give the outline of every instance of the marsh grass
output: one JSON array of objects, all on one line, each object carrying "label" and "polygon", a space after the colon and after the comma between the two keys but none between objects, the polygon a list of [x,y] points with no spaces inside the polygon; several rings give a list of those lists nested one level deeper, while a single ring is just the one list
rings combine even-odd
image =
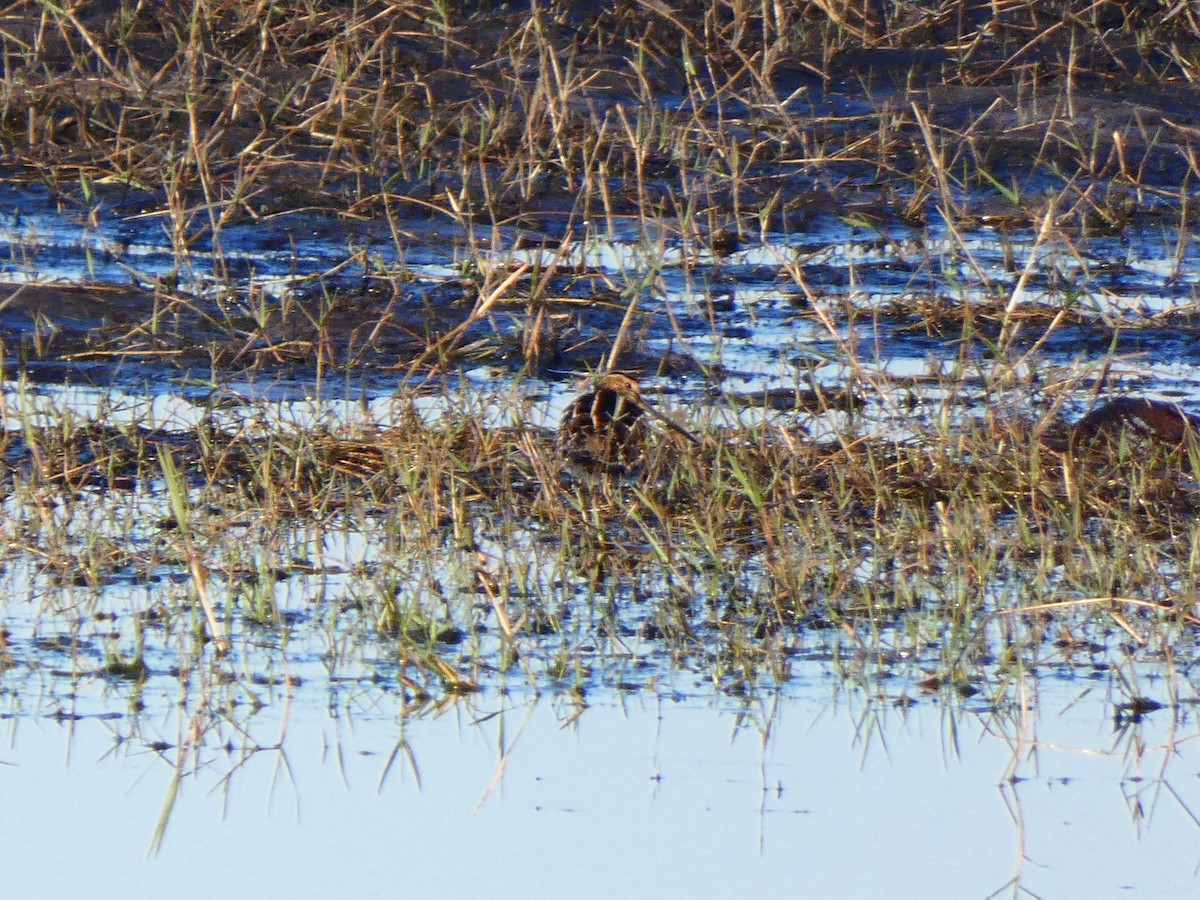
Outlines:
[{"label": "marsh grass", "polygon": [[[933,696],[949,711],[982,713],[1007,730],[1020,717],[1030,680],[1044,674],[1104,679],[1121,739],[1136,747],[1136,721],[1163,703],[1179,715],[1193,702],[1197,547],[1194,447],[1160,446],[1131,431],[1088,448],[1041,440],[1060,420],[1042,398],[1004,387],[1005,403],[963,415],[960,382],[939,383],[950,409],[929,411],[899,440],[868,416],[842,418],[835,439],[814,441],[798,428],[798,418],[837,414],[705,406],[671,410],[700,438],[696,446],[663,429],[652,433],[645,468],[627,479],[572,477],[562,471],[551,432],[526,424],[527,404],[507,388],[484,402],[467,386],[432,410],[408,405],[400,427],[295,428],[261,402],[241,411],[258,427],[167,432],[140,421],[101,428],[61,404],[57,422],[32,400],[13,399],[5,441],[4,603],[0,672],[8,689],[27,693],[49,676],[79,688],[99,680],[128,700],[131,716],[115,733],[147,744],[168,759],[181,782],[215,748],[226,747],[232,774],[251,757],[279,746],[251,735],[253,713],[267,703],[290,703],[314,676],[338,709],[376,715],[385,698],[402,718],[441,715],[481,690],[555,698],[570,722],[596,693],[718,693],[753,710],[817,662],[831,677],[835,691],[858,697],[864,740],[907,706]],[[155,738],[140,710],[168,697],[179,707],[179,734]],[[161,841],[178,795],[171,787],[151,849]],[[902,386],[889,398],[863,397],[867,409],[896,405]],[[56,708],[67,720],[87,709]],[[1170,670],[1169,687],[1149,675]]]},{"label": "marsh grass", "polygon": [[[295,213],[387,218],[399,243],[412,239],[405,216],[430,214],[461,226],[468,262],[478,261],[499,227],[514,225],[534,240],[599,226],[611,237],[631,221],[644,234],[662,228],[703,241],[802,228],[814,202],[869,221],[923,221],[936,211],[952,231],[980,216],[1030,226],[1044,210],[1044,186],[1056,185],[1055,219],[1073,231],[1113,233],[1136,212],[1160,208],[1167,218],[1190,218],[1184,179],[1197,177],[1190,113],[1175,86],[1195,81],[1200,27],[1186,4],[1164,17],[1118,3],[892,3],[873,9],[852,2],[785,6],[693,4],[683,9],[621,3],[580,13],[571,4],[533,3],[527,12],[492,11],[487,4],[360,3],[349,8],[305,1],[259,6],[205,0],[156,10],[120,1],[96,9],[17,2],[6,9],[0,34],[7,78],[0,102],[5,150],[58,191],[91,209],[117,186],[155,206],[185,271],[194,248],[211,248],[221,266],[221,234],[230,224]],[[1102,97],[1104,90],[1137,82],[1143,104],[1174,104],[1155,126]],[[823,91],[879,100],[847,116],[824,113],[816,97]]]},{"label": "marsh grass", "polygon": [[[18,353],[40,359],[154,363],[192,373],[207,361],[218,384],[231,373],[311,369],[318,383],[330,372],[395,366],[411,383],[483,361],[536,375],[612,366],[623,357],[646,369],[665,335],[680,358],[712,375],[721,367],[687,352],[704,317],[718,332],[713,283],[722,283],[726,258],[748,246],[782,247],[774,274],[852,362],[862,321],[1000,348],[1016,368],[1071,326],[1102,333],[1195,327],[1189,299],[1153,313],[1114,309],[1089,287],[1118,263],[1095,258],[1090,242],[1151,222],[1174,228],[1175,276],[1183,273],[1194,210],[1187,187],[1200,173],[1186,91],[1200,43],[1193,15],[1182,6],[1163,20],[1117,4],[975,4],[818,4],[799,9],[698,3],[680,11],[629,3],[581,14],[570,5],[536,3],[520,14],[479,5],[359,4],[349,9],[312,2],[256,7],[215,1],[149,11],[120,1],[106,12],[18,2],[7,9],[0,33],[8,74],[0,105],[0,142],[19,165],[12,178],[45,179],[63,205],[89,221],[113,209],[134,220],[161,219],[177,270],[158,279],[131,273],[149,288],[123,322],[103,303],[104,326],[73,339],[41,304]],[[831,217],[859,230],[852,240],[913,271],[910,289],[828,302],[805,268],[823,249],[795,242],[816,221]],[[231,228],[256,225],[298,246],[297,228],[315,220],[347,228],[347,255],[324,271],[293,271],[292,291],[269,291],[225,254]],[[455,276],[422,277],[404,266],[414,247],[436,251],[453,262]],[[1162,113],[1153,129],[1139,112],[1108,99],[1121,79],[1137,85],[1145,109]],[[1001,235],[1003,266],[979,254],[978,230]],[[595,262],[600,240],[636,248],[614,266]],[[663,302],[678,274],[699,304]],[[854,111],[831,111],[829,97],[844,99]],[[351,229],[378,224],[368,239]]]},{"label": "marsh grass", "polygon": [[[549,433],[530,427],[484,427],[471,411],[471,400],[451,398],[461,415],[410,416],[403,427],[348,436],[283,427],[264,435],[192,440],[135,426],[105,431],[67,416],[56,427],[10,432],[10,505],[23,511],[9,534],[9,556],[38,560],[38,576],[87,589],[94,603],[131,572],[173,571],[181,577],[219,656],[253,634],[285,636],[318,620],[333,636],[348,632],[394,659],[399,678],[421,698],[473,689],[512,669],[535,692],[573,672],[594,671],[598,660],[624,658],[631,636],[668,662],[743,691],[787,681],[789,647],[806,632],[841,632],[862,639],[899,626],[960,634],[940,679],[981,679],[993,651],[973,636],[980,621],[1060,608],[1072,627],[1086,630],[1099,612],[1127,625],[1131,605],[1149,644],[1194,618],[1195,490],[1186,453],[1173,448],[1129,446],[1135,435],[1090,449],[1054,450],[1031,437],[1039,425],[1018,405],[899,441],[847,430],[834,442],[812,442],[790,431],[786,417],[735,428],[697,416],[698,446],[657,433],[645,469],[630,479],[572,477],[563,473]],[[331,531],[362,536],[370,548],[357,568],[297,551],[295,541]],[[313,606],[286,614],[277,590],[293,578],[318,585],[333,574],[341,586],[333,596],[314,586]],[[147,638],[138,618],[119,615],[118,630],[135,626],[136,661]],[[107,473],[116,470],[133,482],[116,489]],[[157,515],[129,515],[134,499]],[[124,664],[118,654],[99,669],[111,673]]]},{"label": "marsh grass", "polygon": [[[1071,418],[1122,385],[1121,336],[1194,330],[1190,240],[1200,168],[1194,98],[1200,30],[1192,5],[1006,2],[745,4],[533,4],[518,14],[480,4],[306,2],[148,4],[11,3],[0,18],[0,141],[14,181],[41,180],[66,213],[97,227],[107,212],[160,223],[176,269],[135,289],[13,289],[0,310],[28,321],[6,334],[3,451],[5,603],[0,609],[0,672],[7,686],[33,679],[46,660],[73,679],[110,679],[132,695],[176,679],[194,698],[171,746],[181,776],[196,745],[243,741],[235,714],[300,685],[288,667],[318,660],[326,683],[370,707],[373,690],[394,693],[404,716],[437,715],[479,688],[554,694],[582,710],[593,690],[673,690],[680,682],[750,700],[786,687],[797,660],[817,660],[880,715],[927,692],[955,706],[981,696],[998,717],[1020,709],[1023,675],[1044,670],[1107,671],[1114,704],[1130,716],[1145,709],[1143,669],[1169,662],[1173,705],[1194,700],[1197,445],[1164,445],[1129,431],[1094,447],[1061,440]],[[540,383],[622,364],[659,384],[686,370],[707,388],[667,399],[700,443],[655,432],[644,469],[628,479],[571,478],[531,408]],[[212,388],[199,422],[175,429],[104,406],[91,418],[22,378],[25,364],[143,366]],[[767,283],[813,335],[790,387],[739,396],[721,387],[724,314],[742,278]],[[1168,234],[1175,302],[1150,312],[1095,244],[1148,224]],[[247,225],[295,243],[294,290],[276,291],[246,274],[230,234]],[[331,398],[355,404],[360,373],[387,373],[404,409],[390,428],[321,412]],[[299,426],[227,385],[300,373],[317,411]],[[891,377],[871,344],[908,333],[934,340],[939,358],[923,378]],[[320,272],[302,270],[304,236],[314,223],[345,228],[346,257]],[[884,298],[863,287],[870,266],[903,273]],[[1106,348],[1089,359],[1050,351],[1082,335]],[[505,386],[482,390],[457,374],[490,366]],[[804,233],[821,219],[841,223],[841,246]],[[446,264],[433,276],[407,263],[422,252]],[[749,273],[738,253],[750,246],[772,259]],[[767,314],[745,309],[752,330]]]}]

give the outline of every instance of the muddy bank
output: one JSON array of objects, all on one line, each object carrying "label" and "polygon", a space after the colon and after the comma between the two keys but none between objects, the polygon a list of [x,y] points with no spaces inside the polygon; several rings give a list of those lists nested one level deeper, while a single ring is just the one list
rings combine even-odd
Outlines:
[{"label": "muddy bank", "polygon": [[908,4],[775,8],[765,15],[696,3],[670,9],[634,4],[464,4],[452,10],[378,3],[247,7],[217,2],[154,8],[113,0],[79,14],[19,2],[7,10],[0,36],[11,74],[1,96],[0,276],[43,284],[4,295],[5,367],[47,380],[183,382],[250,376],[310,383],[333,373],[384,393],[411,379],[485,365],[554,382],[615,362],[695,393],[848,386],[846,369],[936,358],[968,362],[1037,349],[1058,365],[1118,352],[1193,365],[1197,255],[1191,241],[1200,111],[1192,61],[1200,56],[1200,26],[1186,5],[1162,15],[1146,4]]}]

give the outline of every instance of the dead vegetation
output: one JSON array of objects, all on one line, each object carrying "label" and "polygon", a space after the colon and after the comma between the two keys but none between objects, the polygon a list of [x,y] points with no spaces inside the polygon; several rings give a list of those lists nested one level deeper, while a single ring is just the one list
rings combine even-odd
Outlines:
[{"label": "dead vegetation", "polygon": [[[1196,312],[1188,268],[1200,115],[1195,99],[1200,25],[1190,4],[1013,2],[741,4],[434,4],[419,2],[10,3],[0,17],[0,137],[11,181],[42,183],[65,214],[99,222],[101,212],[160,224],[177,270],[114,299],[111,288],[12,290],[4,299],[6,364],[14,376],[39,361],[186,377],[201,372],[213,388],[209,415],[191,430],[75,421],[69,408],[47,424],[14,405],[6,432],[9,554],[36,559],[39,577],[94,586],[164,568],[184,577],[198,606],[166,611],[163,640],[198,634],[190,652],[288,624],[271,597],[276,582],[323,571],[295,529],[369,531],[370,553],[318,615],[330,630],[387,655],[407,696],[457,695],[512,670],[537,686],[571,677],[582,694],[594,659],[617,655],[631,632],[656,643],[667,666],[696,670],[731,692],[787,681],[789,657],[809,630],[878,649],[881,630],[894,627],[925,646],[949,625],[959,629],[939,665],[947,683],[1035,664],[1048,636],[1031,625],[1001,662],[969,628],[1054,602],[1079,632],[1110,628],[1132,597],[1162,647],[1194,624],[1194,462],[1186,416],[1174,442],[1109,407],[1072,435],[1065,422],[1109,393],[1121,333],[1190,333]],[[531,427],[515,402],[502,426],[485,423],[478,396],[451,384],[464,365],[489,365],[543,382],[619,364],[657,378],[694,374],[710,392],[688,404],[693,442],[658,433],[643,471],[630,481],[567,480],[549,430]],[[696,337],[720,336],[740,278],[772,285],[786,311],[749,309],[743,327],[802,322],[821,338],[780,409],[778,391],[759,402],[720,388],[725,365],[689,351]],[[390,373],[401,398],[441,397],[442,416],[417,415],[391,428],[283,428],[262,403],[225,392],[230,376],[300,374],[317,395],[365,371]],[[273,249],[332,221],[348,248],[324,270],[295,272],[294,290],[270,293],[234,263],[248,228]],[[1121,308],[1129,268],[1092,245],[1151,223],[1169,234],[1166,309]],[[944,371],[908,385],[879,372],[863,349],[883,331],[926,338]],[[126,493],[157,498],[156,517],[78,532],[62,522]],[[796,243],[822,217],[842,223],[866,263],[826,264],[820,236]],[[634,246],[630,260],[603,267],[588,252],[602,241]],[[856,288],[872,264],[899,283],[885,298]],[[777,250],[772,263],[736,269],[747,246]],[[406,263],[420,249],[448,269],[431,276]],[[811,411],[836,420],[817,440],[804,432]],[[818,364],[841,367],[837,385],[813,376]],[[678,308],[666,299],[682,283],[695,295]],[[227,403],[242,410],[244,428],[227,424]],[[1101,351],[1078,361],[1080,334]]]}]

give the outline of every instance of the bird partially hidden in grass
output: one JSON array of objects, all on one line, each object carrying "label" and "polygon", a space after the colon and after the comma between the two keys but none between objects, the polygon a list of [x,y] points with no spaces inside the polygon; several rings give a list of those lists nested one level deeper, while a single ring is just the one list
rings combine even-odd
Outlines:
[{"label": "bird partially hidden in grass", "polygon": [[1137,396],[1124,396],[1100,404],[1069,429],[1053,428],[1038,439],[1045,448],[1069,457],[1092,468],[1102,465],[1110,472],[1113,464],[1122,465],[1133,462],[1139,465],[1178,470],[1200,477],[1200,416],[1188,413],[1175,403]]},{"label": "bird partially hidden in grass", "polygon": [[1070,439],[1072,446],[1103,441],[1110,444],[1116,441],[1123,432],[1155,442],[1168,448],[1186,448],[1190,445],[1194,446],[1200,433],[1200,418],[1186,413],[1177,405],[1163,401],[1139,397],[1121,397],[1101,405],[1082,418],[1072,429]]},{"label": "bird partially hidden in grass", "polygon": [[643,460],[646,443],[646,416],[656,419],[694,444],[700,441],[690,432],[653,408],[643,398],[637,381],[626,373],[610,372],[585,385],[585,390],[565,411],[557,431],[557,449],[571,469],[588,473],[621,474],[636,468]]}]

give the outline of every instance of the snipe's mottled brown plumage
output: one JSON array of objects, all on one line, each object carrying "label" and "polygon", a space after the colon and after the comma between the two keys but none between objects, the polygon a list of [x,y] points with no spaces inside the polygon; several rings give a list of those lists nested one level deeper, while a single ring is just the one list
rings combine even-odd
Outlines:
[{"label": "snipe's mottled brown plumage", "polygon": [[643,399],[637,381],[627,374],[612,372],[600,377],[571,404],[562,416],[557,435],[557,447],[568,464],[578,470],[597,473],[624,473],[637,466],[643,454],[645,443],[645,414],[656,418],[694,443],[699,443],[695,436],[657,411]]},{"label": "snipe's mottled brown plumage", "polygon": [[1132,396],[1117,398],[1098,406],[1082,418],[1065,434],[1057,434],[1043,439],[1043,443],[1051,449],[1060,452],[1074,451],[1089,452],[1115,446],[1123,435],[1145,451],[1156,447],[1168,450],[1186,450],[1200,440],[1200,417],[1186,413],[1175,404],[1148,398]]},{"label": "snipe's mottled brown plumage", "polygon": [[1175,404],[1143,397],[1121,397],[1104,404],[1083,417],[1072,429],[1072,440],[1074,444],[1103,438],[1112,441],[1124,431],[1131,431],[1168,446],[1181,446],[1190,441],[1195,441],[1200,433],[1200,419],[1186,413]]}]

